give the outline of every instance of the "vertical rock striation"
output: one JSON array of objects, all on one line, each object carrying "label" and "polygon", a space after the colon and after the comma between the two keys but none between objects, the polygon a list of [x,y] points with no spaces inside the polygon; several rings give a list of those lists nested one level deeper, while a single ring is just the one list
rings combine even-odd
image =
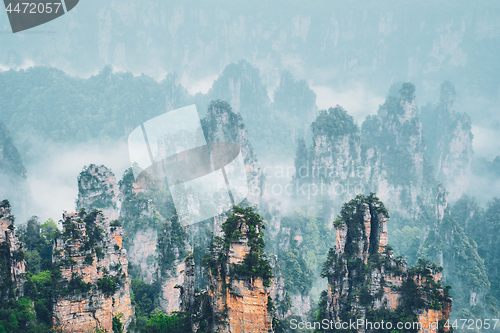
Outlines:
[{"label": "vertical rock striation", "polygon": [[313,145],[308,153],[304,141],[299,141],[298,155],[295,162],[296,172],[294,179],[295,195],[305,195],[309,201],[314,196],[329,196],[335,209],[354,196],[355,191],[362,191],[366,185],[364,174],[360,175],[361,159],[361,140],[358,126],[342,107],[338,106],[321,112],[311,126],[313,135]]},{"label": "vertical rock striation", "polygon": [[91,329],[98,328],[107,332],[112,332],[112,325],[113,317],[120,317],[126,329],[134,317],[134,311],[130,297],[130,285],[131,281],[127,271],[128,263],[126,252],[122,245],[123,237],[123,229],[117,220],[111,222],[101,213],[95,210],[87,214],[83,209],[78,213],[64,213],[63,218],[63,232],[61,238],[57,239],[54,250],[53,261],[60,267],[61,277],[53,307],[54,325],[59,326],[72,332],[86,332]]},{"label": "vertical rock striation", "polygon": [[430,185],[426,175],[426,165],[424,161],[425,147],[422,132],[422,126],[418,118],[415,96],[415,87],[410,83],[405,83],[398,86],[400,89],[388,96],[384,104],[380,106],[377,114],[367,117],[360,128],[342,107],[338,106],[327,111],[321,111],[312,125],[313,139],[312,147],[308,150],[303,141],[299,141],[295,163],[296,173],[294,179],[295,193],[300,198],[311,198],[320,195],[329,196],[333,203],[332,207],[334,211],[340,208],[343,203],[351,199],[357,194],[375,192],[396,210],[405,216],[410,217],[416,216],[419,210],[417,196],[421,195],[424,200],[430,200]]},{"label": "vertical rock striation", "polygon": [[265,110],[265,106],[270,103],[266,88],[261,82],[259,70],[253,67],[245,60],[241,60],[238,64],[231,64],[226,67],[220,77],[214,83],[208,94],[212,100],[223,100],[228,101],[236,113],[240,113],[247,122],[256,122],[259,114]]},{"label": "vertical rock striation", "polygon": [[391,204],[391,207],[406,216],[415,217],[418,212],[417,196],[428,197],[430,188],[425,177],[425,168],[424,155],[425,149],[422,132],[422,126],[418,117],[415,99],[415,86],[409,82],[393,86],[394,91],[386,99],[385,103],[379,107],[377,115],[367,117],[362,126],[361,134],[362,154],[365,166],[365,176],[369,185],[366,192],[376,192],[381,199]]}]

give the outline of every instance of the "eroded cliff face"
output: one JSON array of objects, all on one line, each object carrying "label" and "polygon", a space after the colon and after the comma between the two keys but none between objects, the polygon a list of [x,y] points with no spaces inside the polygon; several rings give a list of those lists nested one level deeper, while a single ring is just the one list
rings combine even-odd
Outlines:
[{"label": "eroded cliff face", "polygon": [[[214,318],[213,323],[213,332],[228,333],[266,333],[272,330],[272,315],[269,300],[270,293],[268,289],[271,275],[271,268],[260,252],[262,248],[257,250],[255,242],[264,245],[253,237],[259,237],[262,226],[258,224],[253,224],[240,212],[230,216],[223,226],[224,236],[215,241],[212,247],[212,260],[208,267],[208,295]],[[255,273],[261,270],[268,270],[269,275],[264,277],[252,274],[252,269]]]},{"label": "eroded cliff face", "polygon": [[333,210],[338,209],[342,203],[364,190],[366,183],[361,163],[361,145],[359,129],[351,116],[350,117],[342,107],[338,106],[321,112],[311,126],[313,134],[313,143],[311,149],[307,151],[303,140],[299,141],[299,147],[295,161],[296,173],[294,179],[295,195],[311,201],[317,196],[329,196]]},{"label": "eroded cliff face", "polygon": [[194,263],[190,247],[188,241],[188,235],[185,230],[188,227],[182,227],[176,214],[170,220],[163,223],[159,231],[159,236],[157,244],[159,268],[157,272],[157,278],[161,286],[159,297],[159,304],[163,311],[170,313],[189,310],[194,296]]},{"label": "eroded cliff face", "polygon": [[337,233],[335,248],[331,249],[327,261],[324,265],[322,275],[328,278],[329,287],[327,293],[326,309],[329,319],[338,322],[348,321],[353,318],[370,322],[375,318],[389,320],[395,325],[396,317],[409,319],[422,324],[421,332],[438,332],[438,321],[441,329],[444,321],[450,318],[451,307],[451,299],[441,286],[442,268],[420,260],[417,267],[407,268],[405,261],[400,258],[394,258],[391,248],[387,244],[387,229],[386,225],[389,215],[382,203],[374,196],[366,197],[358,196],[343,207],[341,214],[335,222]]},{"label": "eroded cliff face", "polygon": [[53,324],[57,326],[72,332],[85,332],[97,328],[111,333],[113,317],[119,317],[126,330],[134,316],[134,309],[131,303],[130,294],[130,285],[131,281],[127,271],[128,263],[126,251],[123,247],[123,230],[118,221],[111,221],[101,213],[96,211],[89,213],[82,210],[77,213],[64,213],[63,218],[63,232],[61,238],[57,239],[54,249],[53,261],[60,267],[62,281],[58,286],[58,293],[54,300],[53,311]]},{"label": "eroded cliff face", "polygon": [[26,267],[22,248],[18,238],[14,232],[14,217],[11,213],[10,203],[6,199],[0,203],[0,290],[0,300],[17,299],[23,296],[23,285],[26,280],[24,276]]}]

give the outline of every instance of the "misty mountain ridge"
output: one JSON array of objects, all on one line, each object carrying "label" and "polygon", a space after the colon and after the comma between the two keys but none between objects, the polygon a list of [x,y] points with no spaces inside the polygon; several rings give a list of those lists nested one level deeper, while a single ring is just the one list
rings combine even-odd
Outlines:
[{"label": "misty mountain ridge", "polygon": [[[403,255],[409,264],[418,264],[420,257],[442,266],[442,282],[452,286],[453,308],[452,317],[477,317],[498,314],[498,282],[494,277],[495,265],[494,252],[474,230],[488,220],[492,235],[498,230],[496,200],[491,201],[485,211],[465,195],[468,189],[460,182],[472,172],[472,137],[469,117],[454,110],[454,87],[449,81],[442,84],[440,101],[435,105],[429,104],[420,110],[415,101],[415,86],[410,82],[393,84],[384,103],[359,126],[342,106],[317,111],[314,94],[305,81],[296,81],[289,72],[283,72],[272,102],[256,68],[243,61],[227,67],[206,94],[189,95],[173,75],[160,82],[144,76],[135,77],[129,73],[113,73],[109,67],[89,79],[73,78],[56,69],[36,67],[25,71],[0,73],[17,84],[1,95],[3,120],[11,129],[23,153],[10,156],[6,165],[20,162],[23,155],[31,164],[38,158],[30,136],[40,136],[44,141],[74,145],[96,138],[103,140],[125,140],[131,130],[149,118],[190,103],[197,103],[206,138],[210,141],[233,142],[241,146],[249,175],[250,195],[246,204],[257,208],[266,231],[263,235],[270,267],[263,258],[256,267],[244,261],[246,251],[262,255],[261,249],[246,248],[243,241],[228,237],[226,246],[244,249],[236,280],[250,278],[265,294],[258,312],[270,320],[262,323],[263,327],[288,323],[294,318],[311,318],[318,311],[334,318],[337,310],[321,291],[326,287],[319,274],[339,231],[332,230],[342,209],[355,196],[354,192],[326,192],[312,198],[301,196],[300,191],[289,197],[277,196],[266,189],[267,179],[257,158],[284,157],[295,160],[294,186],[343,186],[354,178],[363,186],[363,193],[376,192],[390,210],[391,218],[387,223],[387,237],[394,246],[394,253]],[[96,243],[81,253],[69,251],[48,255],[43,259],[62,265],[60,270],[67,281],[61,281],[62,290],[57,302],[80,302],[80,295],[89,292],[106,304],[131,288],[145,299],[136,300],[136,320],[128,312],[121,322],[141,329],[153,324],[159,309],[170,315],[175,311],[194,313],[208,304],[214,317],[198,316],[198,325],[213,325],[227,299],[215,297],[209,290],[225,290],[215,275],[207,277],[204,270],[210,267],[206,254],[218,259],[217,243],[209,244],[212,235],[223,237],[228,216],[223,215],[192,228],[189,233],[179,225],[171,198],[167,191],[148,191],[135,184],[129,169],[118,183],[112,171],[104,166],[86,164],[78,179],[78,213],[65,214],[61,251],[78,243],[77,229],[86,234],[100,229],[114,241],[105,252],[97,232]],[[28,248],[27,268],[40,266],[40,248]],[[63,318],[72,316],[63,307],[47,308],[45,297],[42,306]],[[113,327],[115,313],[102,311],[103,325]],[[233,274],[226,262],[215,261],[219,274]],[[91,311],[107,308],[95,303],[81,315],[92,322]],[[238,285],[240,295],[251,298],[253,286]],[[97,267],[87,268],[103,259],[107,272],[102,276]],[[445,303],[432,303],[431,309],[445,313]],[[270,268],[274,277],[272,285],[263,284]],[[30,82],[24,96],[12,92],[23,88],[23,82]],[[128,256],[121,259],[121,232]],[[238,319],[227,324],[245,328],[244,319]],[[75,267],[83,273],[80,278],[67,275]],[[360,288],[382,285],[367,279]],[[437,284],[434,292],[436,302],[443,301]],[[4,145],[13,151],[12,140],[5,136]],[[378,296],[366,294],[366,302],[376,302]],[[102,218],[91,211],[95,208],[103,210]],[[465,204],[472,213],[461,214]],[[430,269],[424,261],[421,274]],[[409,310],[414,316],[421,312],[415,308]],[[348,167],[350,172],[331,173]],[[236,219],[242,231],[246,230],[241,221]],[[263,274],[252,276],[252,268]],[[87,319],[73,324],[85,326]],[[464,222],[466,214],[475,217]],[[36,316],[43,316],[41,305]],[[198,287],[199,298],[192,297]],[[127,260],[127,269],[119,269]],[[40,276],[30,282],[40,283]]]}]

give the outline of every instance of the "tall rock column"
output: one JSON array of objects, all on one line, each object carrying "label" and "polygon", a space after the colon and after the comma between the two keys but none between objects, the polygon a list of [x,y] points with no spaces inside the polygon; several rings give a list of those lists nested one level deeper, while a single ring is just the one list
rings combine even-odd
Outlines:
[{"label": "tall rock column", "polygon": [[262,237],[263,224],[259,216],[250,208],[246,209],[235,206],[234,211],[223,224],[223,237],[216,237],[211,248],[211,254],[204,260],[209,274],[208,292],[214,319],[213,331],[221,333],[268,333],[272,328],[272,312],[268,288],[272,279],[271,267],[263,252],[264,243]]},{"label": "tall rock column", "polygon": [[130,286],[131,280],[127,272],[128,262],[125,249],[122,248],[123,230],[118,220],[110,221],[103,214],[95,210],[87,214],[83,209],[76,213],[67,213],[63,215],[63,232],[61,238],[57,239],[55,246],[53,259],[54,263],[60,267],[61,279],[54,301],[53,314],[54,325],[59,326],[72,332],[86,332],[91,329],[98,328],[107,332],[112,332],[113,317],[120,319],[126,330],[134,316],[134,311],[130,297]]},{"label": "tall rock column", "polygon": [[134,181],[134,177],[131,167],[124,172],[122,180],[119,183],[119,197],[121,202],[120,219],[122,221],[128,240],[124,245],[128,251],[130,264],[137,268],[137,273],[135,277],[140,279],[149,284],[152,284],[157,275],[158,264],[157,257],[158,226],[155,222],[155,213],[153,200],[149,197],[145,195],[146,190],[146,186],[142,187]]}]

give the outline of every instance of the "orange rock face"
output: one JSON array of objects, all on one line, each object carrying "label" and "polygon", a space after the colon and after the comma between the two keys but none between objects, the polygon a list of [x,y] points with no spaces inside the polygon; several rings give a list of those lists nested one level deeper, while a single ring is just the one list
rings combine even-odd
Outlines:
[{"label": "orange rock face", "polygon": [[214,331],[222,333],[268,333],[271,328],[271,323],[272,319],[267,310],[269,291],[263,286],[261,278],[253,281],[235,280],[230,281],[227,277],[225,287],[221,281],[217,281],[213,290],[209,290],[212,306],[214,313],[222,314],[226,313],[227,315],[220,318],[220,323],[216,324]]},{"label": "orange rock face", "polygon": [[[58,239],[55,248],[54,261],[65,263],[61,268],[62,277],[67,281],[79,277],[90,286],[87,291],[77,290],[71,290],[71,282],[61,287],[60,295],[56,297],[53,309],[54,316],[53,321],[55,326],[59,326],[70,332],[86,332],[98,328],[107,332],[112,332],[112,318],[119,315],[126,329],[135,315],[130,296],[130,278],[127,271],[128,263],[126,252],[122,247],[123,229],[118,226],[110,226],[109,222],[104,216],[97,214],[91,222],[87,218],[76,213],[68,213],[63,216],[65,221],[62,239]],[[102,230],[97,232],[102,236],[90,247],[89,242],[93,236],[87,229]],[[114,281],[114,287],[103,288],[98,285],[105,281]],[[67,232],[70,228],[76,229],[71,234]]]},{"label": "orange rock face", "polygon": [[[268,333],[272,327],[272,317],[268,310],[268,298],[270,294],[268,288],[264,286],[261,278],[243,280],[226,273],[224,281],[221,277],[220,271],[218,276],[213,276],[209,269],[209,288],[208,293],[210,297],[212,309],[214,314],[220,320],[215,320],[214,332],[225,333]],[[232,243],[229,252],[228,262],[225,268],[227,273],[230,273],[230,265],[241,263],[250,250],[247,244],[248,240],[244,235],[237,241]],[[240,230],[245,236],[245,229],[246,225],[243,222],[240,226]]]}]

